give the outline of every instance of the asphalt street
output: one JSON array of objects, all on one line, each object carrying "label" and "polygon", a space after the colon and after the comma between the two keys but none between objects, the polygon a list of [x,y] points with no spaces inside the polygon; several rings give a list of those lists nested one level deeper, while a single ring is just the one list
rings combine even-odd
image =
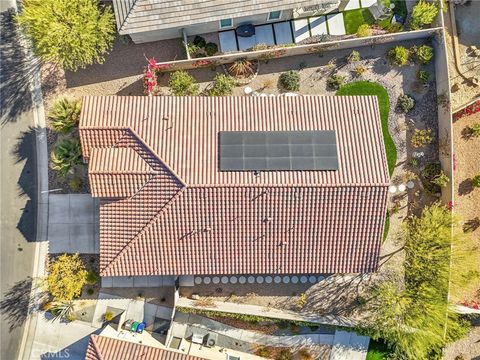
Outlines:
[{"label": "asphalt street", "polygon": [[0,320],[1,336],[0,359],[16,359],[24,328],[24,323],[28,313],[35,245],[36,193],[35,134],[33,127],[33,117],[31,97],[29,87],[30,65],[25,63],[23,52],[13,25],[13,13],[7,9],[13,4],[4,0],[0,0],[1,4],[0,87],[1,85],[0,100],[1,117],[0,128],[0,242],[0,288],[1,292],[0,307],[1,322]]}]

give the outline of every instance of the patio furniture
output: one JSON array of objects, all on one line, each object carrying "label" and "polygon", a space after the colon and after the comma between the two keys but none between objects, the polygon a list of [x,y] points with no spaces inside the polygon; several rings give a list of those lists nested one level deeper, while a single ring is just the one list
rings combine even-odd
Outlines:
[{"label": "patio furniture", "polygon": [[197,344],[203,345],[203,343],[204,335],[193,333],[192,335],[191,342]]},{"label": "patio furniture", "polygon": [[273,28],[271,24],[267,24],[267,25],[256,26],[255,29],[255,35],[257,44],[264,44],[268,46],[272,46],[275,45],[275,41],[273,33]]},{"label": "patio furniture", "polygon": [[277,44],[279,45],[284,44],[290,44],[294,42],[292,37],[292,33],[291,29],[290,22],[283,22],[279,23],[276,23],[273,25]]},{"label": "patio furniture", "polygon": [[293,27],[294,31],[295,43],[299,43],[304,40],[310,37],[310,32],[309,28],[308,19],[299,19],[297,20],[293,20]]},{"label": "patio furniture", "polygon": [[247,37],[245,38],[251,37],[255,35],[255,26],[252,24],[245,24],[237,27],[235,31],[238,36],[241,37]]},{"label": "patio furniture", "polygon": [[324,16],[320,16],[318,17],[313,17],[309,18],[310,27],[312,36],[319,36],[326,35],[328,34],[327,27],[326,17]]},{"label": "patio furniture", "polygon": [[233,52],[238,51],[238,49],[235,32],[234,30],[229,30],[231,31],[226,31],[220,32],[218,33],[220,45],[220,51],[223,53]]}]

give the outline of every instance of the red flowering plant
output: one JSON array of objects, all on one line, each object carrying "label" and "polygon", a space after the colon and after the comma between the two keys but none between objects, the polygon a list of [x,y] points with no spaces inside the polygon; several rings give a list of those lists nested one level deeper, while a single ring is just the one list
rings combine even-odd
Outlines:
[{"label": "red flowering plant", "polygon": [[454,120],[458,120],[461,118],[480,112],[480,100],[478,100],[461,110],[453,114],[453,118]]},{"label": "red flowering plant", "polygon": [[148,63],[146,68],[144,71],[144,93],[147,95],[155,95],[158,93],[157,84],[158,86],[157,79],[160,72],[169,70],[173,66],[170,64],[157,64],[156,60],[154,57],[150,59],[147,59]]},{"label": "red flowering plant", "polygon": [[205,67],[211,65],[212,62],[208,60],[198,60],[194,62],[193,62],[192,66],[196,68],[201,67]]}]

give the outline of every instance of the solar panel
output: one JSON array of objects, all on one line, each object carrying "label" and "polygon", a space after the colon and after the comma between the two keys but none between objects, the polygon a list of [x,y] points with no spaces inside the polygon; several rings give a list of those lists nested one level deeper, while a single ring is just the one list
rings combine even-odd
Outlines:
[{"label": "solar panel", "polygon": [[263,170],[271,171],[278,170],[286,171],[311,170],[338,170],[338,157],[335,131],[330,130],[326,131],[225,131],[219,133],[219,162],[221,171],[240,171]]}]

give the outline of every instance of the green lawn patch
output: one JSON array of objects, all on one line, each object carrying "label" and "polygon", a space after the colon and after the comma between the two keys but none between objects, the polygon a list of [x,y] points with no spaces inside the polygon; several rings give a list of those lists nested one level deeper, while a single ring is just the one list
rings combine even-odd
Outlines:
[{"label": "green lawn patch", "polygon": [[381,360],[386,359],[388,354],[389,354],[389,350],[387,346],[382,342],[371,340],[370,341],[369,346],[366,358],[366,360]]},{"label": "green lawn patch", "polygon": [[390,135],[388,128],[388,120],[390,105],[388,93],[385,88],[378,84],[366,81],[359,81],[343,85],[337,92],[336,95],[344,96],[351,95],[376,95],[378,98],[382,128],[385,146],[389,173],[391,176],[396,165],[397,155],[396,147]]},{"label": "green lawn patch", "polygon": [[371,13],[368,9],[356,9],[354,10],[350,10],[343,12],[344,22],[346,34],[355,34],[359,26],[366,23],[370,25],[374,24],[375,20]]}]

